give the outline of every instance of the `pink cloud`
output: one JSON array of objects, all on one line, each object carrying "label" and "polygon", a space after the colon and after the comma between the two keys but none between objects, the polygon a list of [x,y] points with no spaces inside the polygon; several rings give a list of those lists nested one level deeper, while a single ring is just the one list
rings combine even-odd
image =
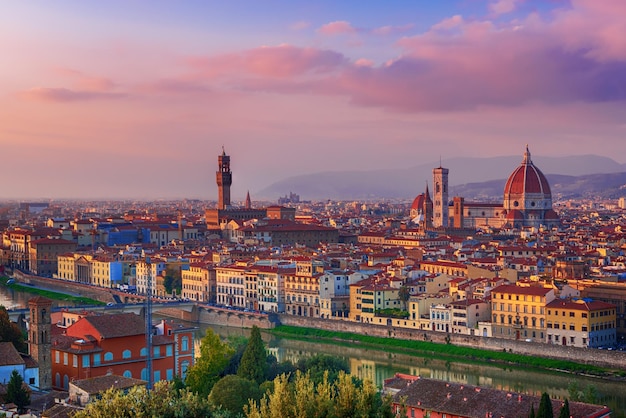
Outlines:
[{"label": "pink cloud", "polygon": [[106,77],[89,75],[81,71],[69,68],[63,68],[55,68],[53,72],[62,76],[70,81],[78,90],[85,90],[93,92],[111,92],[117,87],[117,83],[113,82],[111,79]]},{"label": "pink cloud", "polygon": [[405,24],[407,25],[395,26],[383,26],[373,29],[371,32],[376,35],[386,36],[395,34],[404,33],[414,28],[414,24]]},{"label": "pink cloud", "polygon": [[374,66],[374,62],[371,60],[363,58],[362,58],[355,61],[355,65],[358,66],[372,67]]},{"label": "pink cloud", "polygon": [[549,35],[562,40],[564,46],[571,50],[587,50],[587,55],[595,60],[602,61],[626,61],[626,2],[619,0],[596,1],[592,0],[572,0],[572,7],[558,12],[555,16],[554,22],[549,28]]},{"label": "pink cloud", "polygon": [[454,15],[453,17],[447,18],[436,24],[431,28],[434,30],[448,30],[453,28],[458,27],[464,23],[464,18],[460,15]]},{"label": "pink cloud", "polygon": [[124,94],[118,93],[105,93],[90,91],[85,91],[73,90],[65,88],[50,88],[36,87],[19,93],[19,96],[28,99],[39,100],[49,102],[68,102],[85,101],[107,99],[105,100],[118,99],[128,97]]},{"label": "pink cloud", "polygon": [[509,13],[515,10],[520,0],[496,0],[488,6],[490,11],[496,15],[500,15]]},{"label": "pink cloud", "polygon": [[346,61],[342,54],[332,51],[313,48],[300,48],[288,45],[272,47],[265,47],[244,51],[240,53],[230,54],[213,57],[196,57],[189,60],[191,66],[202,74],[211,78],[237,75],[250,75],[273,78],[294,77],[312,73],[323,73],[331,71],[343,65]]},{"label": "pink cloud", "polygon": [[331,35],[349,34],[356,33],[357,29],[352,26],[349,22],[345,21],[336,21],[325,24],[318,29],[318,32],[325,35]]}]

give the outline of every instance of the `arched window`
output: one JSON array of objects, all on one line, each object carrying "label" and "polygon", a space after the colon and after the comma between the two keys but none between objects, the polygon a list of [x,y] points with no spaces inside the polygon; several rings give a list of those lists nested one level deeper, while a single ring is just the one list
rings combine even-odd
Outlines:
[{"label": "arched window", "polygon": [[147,356],[147,349],[148,348],[145,347],[141,348],[140,352],[140,356],[144,357]]},{"label": "arched window", "polygon": [[181,345],[181,351],[188,351],[189,349],[189,340],[187,336],[183,336],[182,338]]},{"label": "arched window", "polygon": [[141,380],[143,380],[147,381],[148,379],[148,372],[146,368],[143,368],[141,372]]},{"label": "arched window", "polygon": [[104,355],[104,361],[111,361],[113,360],[113,356],[112,352],[106,352]]},{"label": "arched window", "polygon": [[60,373],[56,373],[55,378],[55,386],[57,387],[61,387],[61,378]]},{"label": "arched window", "polygon": [[186,360],[181,363],[181,377],[184,379],[186,376],[187,371],[189,367],[189,361]]},{"label": "arched window", "polygon": [[131,350],[127,350],[129,349],[123,351],[122,356],[123,359],[127,359],[131,358]]},{"label": "arched window", "polygon": [[64,375],[63,382],[63,387],[66,391],[69,387],[69,377],[66,375]]},{"label": "arched window", "polygon": [[126,370],[123,372],[123,376],[127,378],[132,378],[132,374],[130,370]]}]

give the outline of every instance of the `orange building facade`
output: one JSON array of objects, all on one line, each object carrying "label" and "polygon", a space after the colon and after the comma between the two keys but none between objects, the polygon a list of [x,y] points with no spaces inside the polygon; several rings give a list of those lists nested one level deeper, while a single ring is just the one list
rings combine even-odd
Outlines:
[{"label": "orange building facade", "polygon": [[[148,354],[144,320],[131,312],[122,314],[85,316],[66,328],[57,327],[52,338],[51,356],[52,364],[52,385],[53,389],[68,390],[70,381],[111,374],[115,374],[137,379],[148,380],[147,363]],[[177,376],[184,377],[187,369],[193,364],[194,355],[193,338],[194,329],[163,322],[155,327],[155,334],[152,338],[152,359],[153,381],[170,380]]]}]

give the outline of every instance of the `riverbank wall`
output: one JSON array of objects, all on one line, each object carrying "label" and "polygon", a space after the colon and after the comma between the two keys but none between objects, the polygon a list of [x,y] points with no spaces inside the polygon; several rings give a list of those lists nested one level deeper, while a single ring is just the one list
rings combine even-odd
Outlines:
[{"label": "riverbank wall", "polygon": [[349,321],[303,317],[282,314],[277,316],[279,323],[285,325],[359,334],[385,338],[419,341],[428,341],[443,344],[449,344],[492,351],[505,351],[518,354],[561,360],[566,360],[613,369],[619,369],[626,370],[626,352],[574,347],[496,338],[445,333],[425,330],[415,330],[396,327],[357,323]]},{"label": "riverbank wall", "polygon": [[61,280],[52,278],[48,278],[26,274],[17,270],[13,272],[13,277],[18,283],[23,284],[31,285],[35,287],[56,292],[85,297],[107,303],[115,301],[112,295],[111,289],[107,289],[75,282]]}]

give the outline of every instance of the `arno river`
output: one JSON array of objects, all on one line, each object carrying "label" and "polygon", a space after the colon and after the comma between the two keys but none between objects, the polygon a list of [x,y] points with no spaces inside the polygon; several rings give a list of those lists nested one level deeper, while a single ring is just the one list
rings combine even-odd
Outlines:
[{"label": "arno river", "polygon": [[[382,386],[383,381],[398,372],[449,381],[496,388],[519,393],[540,394],[545,391],[553,397],[564,399],[568,397],[568,385],[575,381],[581,389],[591,385],[595,387],[599,396],[598,403],[609,406],[617,417],[626,417],[626,382],[617,382],[573,375],[567,373],[547,372],[517,367],[466,363],[441,359],[388,353],[360,348],[356,345],[350,347],[322,344],[315,341],[301,341],[274,337],[264,333],[269,351],[281,361],[290,360],[295,362],[300,358],[320,353],[328,354],[345,359],[350,366],[351,372],[361,378],[367,378],[375,382],[376,386]],[[0,285],[0,303],[9,308],[18,308],[25,307],[31,295],[10,290]],[[217,333],[223,336],[248,336],[249,330],[237,328],[210,326]],[[196,352],[199,353],[200,340],[209,326],[200,325],[196,337]]]}]

